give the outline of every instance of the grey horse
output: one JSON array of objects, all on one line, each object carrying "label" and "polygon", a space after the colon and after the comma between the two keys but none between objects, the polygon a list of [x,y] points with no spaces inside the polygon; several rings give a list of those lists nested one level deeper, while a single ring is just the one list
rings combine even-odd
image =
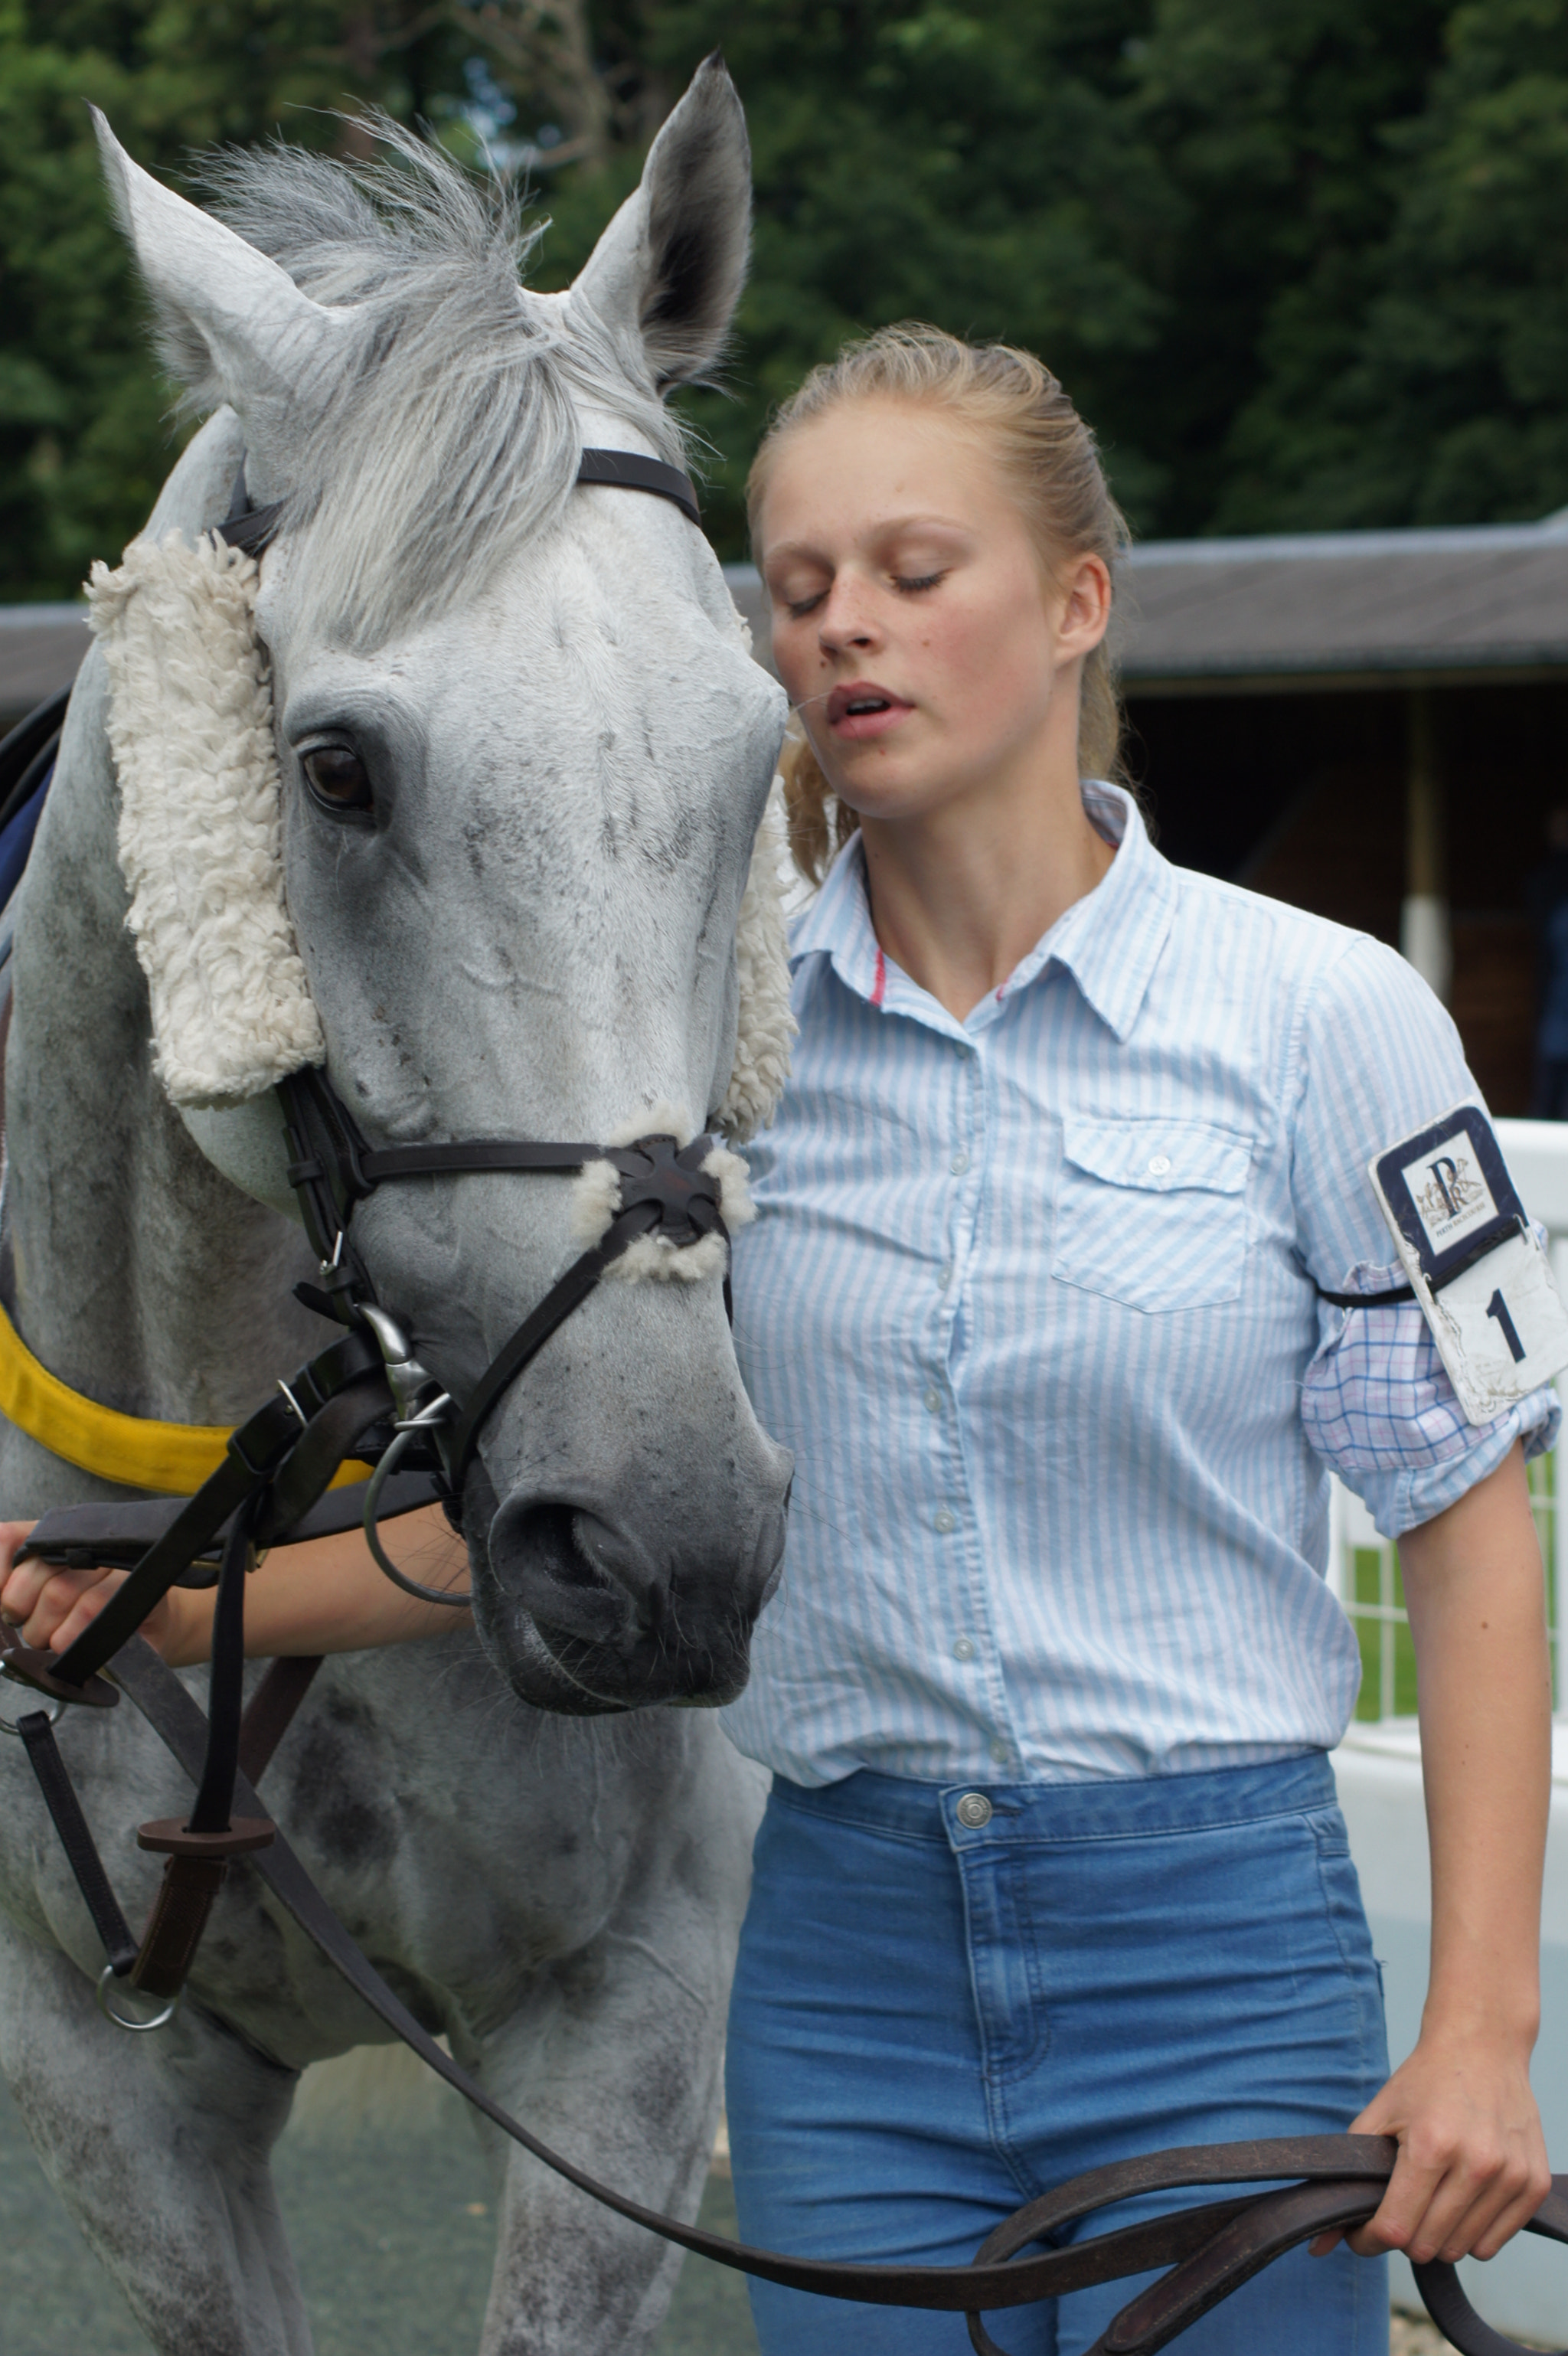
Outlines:
[{"label": "grey horse", "polygon": [[[573,485],[581,444],[678,455],[662,392],[713,359],[742,281],[750,192],[744,121],[723,68],[709,62],[664,128],[643,178],[567,295],[524,290],[506,229],[453,172],[408,154],[385,170],[377,204],[338,167],[300,155],[230,160],[224,223],[160,188],[107,142],[110,177],[173,359],[213,415],[172,473],[149,530],[197,532],[223,518],[241,456],[253,500],[287,502],[257,614],[272,668],[287,903],[337,1090],[373,1138],[613,1138],[673,1103],[697,1126],[723,1099],[736,1030],[735,924],[784,718],[779,691],[748,659],[718,564],[694,527],[661,498]],[[756,1805],[755,1785],[703,1709],[740,1690],[751,1627],[778,1572],[789,1463],[753,1420],[711,1272],[703,1281],[603,1283],[490,1418],[464,1501],[477,1625],[423,1644],[330,1660],[269,1772],[265,1795],[343,1920],[413,2011],[543,2136],[644,2202],[694,2214],[716,2123],[722,2023]],[[6,1106],[3,1292],[26,1344],[65,1384],[125,1414],[216,1426],[238,1421],[334,1332],[290,1294],[313,1264],[289,1205],[275,1103],[179,1112],[161,1083],[120,868],[103,656],[83,668],[17,916]],[[157,2349],[177,2356],[306,2356],[311,2337],[268,2168],[304,2065],[376,2038],[378,2028],[243,1868],[232,1872],[173,2026],[126,2036],[95,2008],[99,1947],[17,1744],[1,1743],[0,2061],[42,2164]],[[566,1181],[469,1175],[390,1187],[361,1209],[355,1243],[432,1371],[459,1398],[572,1256]],[[499,2245],[482,2344],[486,2356],[645,2350],[673,2288],[676,2255],[512,2152],[500,2155]],[[132,1707],[67,1714],[60,1743],[132,1922],[151,1902],[159,1861],[136,1851],[134,1826],[188,1808],[190,1789]],[[8,1517],[116,1494],[7,1425],[0,1433],[0,1507]],[[370,778],[369,812],[313,791],[307,762],[325,748]],[[593,1660],[587,1691],[560,1655]]]}]

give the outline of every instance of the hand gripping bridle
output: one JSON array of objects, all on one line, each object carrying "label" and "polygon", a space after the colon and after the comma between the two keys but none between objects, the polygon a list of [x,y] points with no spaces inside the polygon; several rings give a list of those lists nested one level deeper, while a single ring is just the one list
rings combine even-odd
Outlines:
[{"label": "hand gripping bridle", "polygon": [[[1152,2356],[1280,2254],[1325,2230],[1353,2228],[1378,2208],[1398,2147],[1380,2136],[1308,2136],[1160,2152],[1092,2171],[1021,2209],[991,2234],[970,2266],[878,2265],[800,2259],[733,2243],[633,2202],[546,2146],[463,2069],[411,2015],[338,1922],[254,1792],[321,1662],[278,1659],[241,1710],[244,1580],[261,1548],[364,1525],[381,1568],[413,1592],[465,1603],[403,1579],[379,1549],[375,1515],[458,1498],[484,1420],[507,1388],[620,1256],[644,1237],[679,1251],[724,1230],[718,1182],[704,1167],[713,1141],[652,1135],[623,1147],[495,1139],[377,1148],[367,1141],[323,1072],[310,1069],[283,1082],[293,1184],[321,1270],[301,1296],[349,1328],[230,1435],[224,1462],[192,1498],[69,1508],[44,1516],[22,1551],[58,1563],[123,1562],[131,1575],[85,1633],[59,1656],[31,1650],[0,1626],[0,1671],[50,1699],[10,1730],[22,1739],[106,1955],[98,1997],[110,2020],[140,2032],[171,2018],[229,1860],[242,1855],[318,1949],[393,2032],[518,2146],[602,2205],[678,2245],[743,2274],[836,2298],[964,2314],[980,2356],[1000,2356],[981,2319],[986,2311],[1019,2307],[1162,2267],[1168,2270],[1120,2311],[1088,2356]],[[380,1304],[349,1237],[353,1208],[383,1183],[484,1172],[574,1173],[602,1160],[619,1178],[605,1228],[516,1329],[457,1412]],[[65,1703],[112,1708],[127,1693],[197,1787],[190,1815],[143,1826],[138,1844],[167,1857],[165,1877],[140,1942],[121,1911],[52,1731]],[[208,1715],[136,1631],[175,1583],[217,1586]],[[1413,2269],[1428,2309],[1463,2356],[1524,2356],[1473,2312],[1453,2267],[1438,2262]],[[693,487],[677,470],[632,454],[585,451],[580,480],[653,491],[699,520]],[[1063,2244],[1061,2236],[1098,2212],[1138,2196],[1281,2181]],[[242,470],[224,538],[256,553],[276,530],[280,509],[245,513]],[[1568,2244],[1568,2177],[1558,2177],[1528,2229]],[[368,1489],[325,1491],[348,1455],[377,1460]],[[112,2001],[121,1984],[163,2003],[150,2018],[130,2019]],[[396,1474],[400,1455],[425,1451],[425,1471]]]}]

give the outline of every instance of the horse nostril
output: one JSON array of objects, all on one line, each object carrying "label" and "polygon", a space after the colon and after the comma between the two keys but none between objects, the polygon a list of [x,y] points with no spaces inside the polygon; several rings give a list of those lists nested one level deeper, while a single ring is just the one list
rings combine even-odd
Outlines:
[{"label": "horse nostril", "polygon": [[492,1524],[489,1545],[491,1564],[501,1583],[540,1623],[556,1626],[577,1637],[601,1642],[615,1638],[624,1628],[629,1599],[624,1587],[582,1542],[581,1524],[591,1519],[559,1500],[527,1505],[515,1500],[502,1506]]}]

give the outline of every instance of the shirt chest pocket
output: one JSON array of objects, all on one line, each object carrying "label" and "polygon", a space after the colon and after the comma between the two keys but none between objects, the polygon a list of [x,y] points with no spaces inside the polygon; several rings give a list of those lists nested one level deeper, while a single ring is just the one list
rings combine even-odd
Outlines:
[{"label": "shirt chest pocket", "polygon": [[1148,1312],[1216,1305],[1237,1298],[1242,1289],[1247,1237],[1244,1188],[1252,1153],[1244,1140],[1200,1124],[1156,1119],[1117,1122],[1069,1115],[1064,1123],[1063,1165],[1056,1211],[1052,1278]]}]

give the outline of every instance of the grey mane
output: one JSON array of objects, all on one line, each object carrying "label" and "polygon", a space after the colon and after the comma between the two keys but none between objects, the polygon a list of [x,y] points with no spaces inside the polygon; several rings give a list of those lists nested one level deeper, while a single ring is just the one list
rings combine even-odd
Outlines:
[{"label": "grey mane", "polygon": [[[618,417],[671,463],[685,462],[679,426],[657,396],[641,348],[613,335],[581,294],[539,297],[520,283],[542,231],[525,230],[516,195],[498,180],[479,181],[435,149],[383,117],[376,124],[386,159],[370,165],[346,164],[278,143],[256,151],[230,151],[203,174],[214,213],[283,268],[313,300],[364,315],[350,354],[300,385],[296,476],[286,500],[283,529],[308,532],[308,567],[301,584],[328,637],[367,650],[409,623],[478,590],[523,542],[560,520],[583,446],[575,403],[582,400]],[[194,410],[210,409],[224,398],[201,337],[165,313],[160,323],[163,355]]]}]

